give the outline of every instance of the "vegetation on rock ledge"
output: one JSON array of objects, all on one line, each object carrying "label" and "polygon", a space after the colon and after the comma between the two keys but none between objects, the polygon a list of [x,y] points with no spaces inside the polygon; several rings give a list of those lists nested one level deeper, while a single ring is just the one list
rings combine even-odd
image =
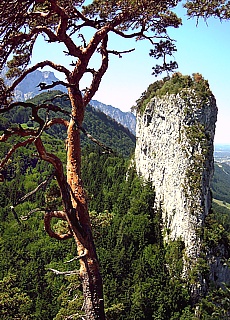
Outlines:
[{"label": "vegetation on rock ledge", "polygon": [[201,74],[195,72],[192,76],[184,75],[180,74],[182,73],[177,72],[172,75],[172,77],[166,77],[151,84],[149,86],[147,89],[136,102],[136,106],[132,108],[138,112],[138,113],[143,114],[147,105],[153,97],[160,97],[164,96],[168,94],[177,94],[183,91],[183,95],[180,95],[186,100],[186,90],[189,89],[195,91],[197,97],[202,99],[202,101],[206,101],[207,97],[210,97],[212,94],[209,88],[208,81],[203,78]]}]

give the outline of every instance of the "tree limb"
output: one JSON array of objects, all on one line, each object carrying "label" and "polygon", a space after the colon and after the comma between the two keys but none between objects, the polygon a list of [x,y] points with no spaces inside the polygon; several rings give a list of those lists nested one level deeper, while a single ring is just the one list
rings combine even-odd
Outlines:
[{"label": "tree limb", "polygon": [[141,37],[145,37],[143,32],[145,31],[143,27],[142,26],[142,30],[134,33],[128,34],[126,34],[123,32],[114,28],[112,31],[116,34],[124,38],[130,38]]},{"label": "tree limb", "polygon": [[13,135],[17,135],[23,137],[30,136],[34,136],[35,138],[38,133],[38,131],[37,130],[29,129],[23,129],[19,124],[19,127],[17,128],[12,128],[6,129],[2,135],[0,137],[0,142],[5,142]]},{"label": "tree limb", "polygon": [[55,232],[51,229],[51,222],[52,218],[56,218],[60,219],[64,221],[67,221],[66,213],[62,211],[46,211],[44,217],[44,223],[45,229],[49,236],[58,240],[65,240],[70,238],[73,236],[71,232],[64,234],[59,234]]},{"label": "tree limb", "polygon": [[104,144],[98,140],[96,139],[92,136],[82,127],[78,127],[84,134],[86,136],[93,142],[100,146],[101,147],[110,154],[110,153],[114,153],[114,151],[109,147]]},{"label": "tree limb", "polygon": [[67,83],[63,81],[59,81],[61,80],[57,81],[52,81],[52,84],[47,84],[42,82],[37,85],[37,87],[40,87],[40,90],[45,90],[50,89],[58,85],[62,85],[66,87],[75,87],[75,85]]},{"label": "tree limb", "polygon": [[73,56],[80,57],[82,56],[82,52],[80,47],[76,46],[74,42],[71,38],[66,32],[68,28],[68,23],[70,19],[69,15],[67,13],[64,8],[58,5],[56,0],[50,0],[51,6],[51,10],[57,14],[60,17],[59,24],[56,30],[56,34],[59,40],[59,41],[63,42],[68,49],[69,50],[69,54]]},{"label": "tree limb", "polygon": [[40,34],[40,33],[44,33],[49,37],[49,41],[51,42],[55,42],[58,41],[58,37],[48,28],[44,26],[36,26],[38,27],[34,27],[30,32],[31,33],[21,33],[14,36],[10,37],[6,44],[8,44],[12,45],[14,47],[19,44],[19,43],[24,41],[27,42],[31,41],[34,36]]},{"label": "tree limb", "polygon": [[39,68],[42,68],[46,66],[49,66],[57,71],[64,73],[67,77],[70,73],[70,72],[68,69],[61,65],[55,64],[54,62],[47,60],[43,60],[45,61],[40,62],[29,68],[20,75],[7,90],[6,93],[12,92],[21,81],[29,74],[33,72]]},{"label": "tree limb", "polygon": [[61,124],[65,126],[67,129],[69,125],[69,121],[62,118],[55,118],[47,122],[46,127],[47,129],[56,124]]},{"label": "tree limb", "polygon": [[42,181],[36,188],[25,195],[18,200],[17,201],[14,205],[14,206],[18,206],[17,205],[24,202],[25,201],[34,194],[41,189],[46,187],[54,177],[54,173],[52,173],[52,174],[48,176],[46,180]]},{"label": "tree limb", "polygon": [[58,98],[62,98],[60,99],[65,98],[68,100],[69,100],[69,95],[66,93],[62,93],[64,94],[59,94],[54,96],[54,97],[47,99],[44,101],[42,102],[44,103],[48,103],[46,102],[52,101]]},{"label": "tree limb", "polygon": [[120,59],[122,56],[122,54],[129,53],[135,51],[135,48],[132,49],[123,51],[108,50],[108,53],[111,54],[118,55]]},{"label": "tree limb", "polygon": [[32,210],[28,212],[28,214],[24,216],[20,216],[20,219],[24,221],[28,220],[31,215],[36,212],[40,212],[38,211],[43,212],[45,212],[45,209],[39,208],[34,208],[36,209],[32,209]]},{"label": "tree limb", "polygon": [[23,147],[29,144],[32,144],[34,142],[35,138],[33,136],[32,138],[28,138],[27,140],[20,142],[19,142],[12,147],[8,152],[4,158],[0,163],[0,168],[4,168],[3,167],[7,162],[12,155],[18,148]]},{"label": "tree limb", "polygon": [[[64,207],[65,217],[66,218],[70,228],[76,234],[78,238],[81,243],[84,243],[84,240],[85,234],[79,222],[78,218],[76,214],[76,209],[74,209],[72,204],[70,191],[63,171],[63,166],[61,161],[56,155],[46,152],[46,150],[41,140],[41,138],[37,138],[35,142],[35,145],[41,159],[46,161],[50,163],[54,166],[55,170],[55,174],[60,189]],[[48,221],[49,220],[49,216],[47,216]],[[51,217],[52,219],[52,215],[51,213]]]},{"label": "tree limb", "polygon": [[93,74],[93,77],[92,82],[89,89],[86,91],[83,97],[84,106],[85,105],[87,105],[90,101],[98,89],[102,78],[108,68],[108,52],[107,48],[108,40],[108,35],[106,34],[104,38],[102,40],[101,49],[100,47],[101,57],[101,65],[98,71]]},{"label": "tree limb", "polygon": [[69,260],[63,263],[69,263],[74,261],[77,260],[84,258],[86,255],[87,257],[88,251],[86,248],[83,253],[80,255]]},{"label": "tree limb", "polygon": [[13,102],[6,106],[0,108],[0,114],[3,113],[7,112],[14,108],[15,107],[21,106],[25,107],[29,107],[31,108],[35,107],[35,104],[31,103],[32,102],[28,102],[16,101],[18,102]]},{"label": "tree limb", "polygon": [[57,275],[68,275],[66,276],[70,275],[74,275],[75,274],[79,275],[80,273],[80,271],[79,270],[63,271],[59,271],[55,269],[51,268],[47,269],[50,271],[51,271]]}]

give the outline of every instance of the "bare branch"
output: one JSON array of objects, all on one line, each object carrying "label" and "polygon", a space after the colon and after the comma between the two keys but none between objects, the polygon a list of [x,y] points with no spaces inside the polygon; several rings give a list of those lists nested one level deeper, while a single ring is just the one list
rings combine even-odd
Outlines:
[{"label": "bare branch", "polygon": [[65,126],[67,129],[69,125],[69,121],[66,120],[62,118],[56,118],[54,119],[53,119],[47,122],[46,127],[47,129],[56,124],[61,124]]},{"label": "bare branch", "polygon": [[38,132],[37,130],[29,129],[24,129],[20,126],[17,128],[12,128],[6,129],[0,138],[0,142],[5,142],[13,135],[17,135],[22,137],[31,136],[36,136]]},{"label": "bare branch", "polygon": [[66,93],[61,94],[55,95],[55,96],[45,100],[43,103],[46,103],[50,101],[54,101],[55,99],[59,98],[63,99],[61,98],[67,98],[65,99],[69,100],[69,95]]},{"label": "bare branch", "polygon": [[68,69],[61,65],[60,65],[48,60],[43,60],[45,61],[40,62],[29,68],[20,75],[7,90],[7,94],[8,92],[12,92],[21,81],[29,74],[33,72],[39,68],[42,68],[46,66],[49,66],[57,71],[64,73],[67,76],[69,76],[70,72]]},{"label": "bare branch", "polygon": [[46,109],[48,111],[59,112],[64,114],[70,117],[70,113],[67,111],[56,105],[52,104],[43,103],[39,105],[36,108],[37,110],[42,109]]},{"label": "bare branch", "polygon": [[114,153],[114,151],[109,147],[104,144],[98,140],[96,139],[87,132],[83,127],[79,127],[79,128],[91,141],[95,143],[101,147],[110,154],[110,153]]},{"label": "bare branch", "polygon": [[97,72],[94,73],[92,81],[90,88],[86,91],[83,97],[84,105],[87,105],[90,101],[98,89],[102,78],[108,68],[108,52],[107,48],[108,40],[108,35],[106,34],[102,40],[100,51],[101,53],[101,65]]},{"label": "bare branch", "polygon": [[64,179],[63,166],[61,161],[56,155],[46,152],[45,148],[40,138],[39,138],[35,140],[35,145],[39,154],[40,158],[52,164],[57,172],[58,172],[60,176]]},{"label": "bare branch", "polygon": [[36,113],[37,119],[38,117],[40,121],[41,119],[40,124],[40,129],[38,135],[36,136],[34,141],[35,141],[39,138],[40,138],[42,134],[46,128],[48,122],[49,110],[47,110],[46,113],[46,120],[44,121],[39,117],[38,116],[36,111]]},{"label": "bare branch", "polygon": [[44,26],[36,26],[36,27],[32,29],[30,33],[26,34],[27,33],[21,33],[9,38],[8,43],[9,44],[10,44],[13,46],[17,45],[24,41],[28,42],[32,40],[34,36],[39,34],[41,33],[45,33],[49,38],[49,42],[54,42],[58,41],[58,37],[48,28]]},{"label": "bare branch", "polygon": [[60,81],[52,81],[52,84],[47,84],[43,82],[40,83],[36,86],[41,88],[39,89],[41,90],[45,90],[50,89],[58,85],[62,85],[66,87],[75,87],[75,85],[66,83],[67,82],[62,81],[58,80]]},{"label": "bare branch", "polygon": [[[63,165],[60,159],[55,155],[47,152],[42,142],[41,137],[35,140],[35,145],[39,154],[40,158],[50,163],[54,166],[55,170],[55,174],[60,189],[64,207],[64,212],[57,211],[49,213],[45,216],[47,222],[46,227],[47,225],[47,231],[50,235],[50,236],[55,238],[60,239],[59,235],[52,231],[50,227],[50,220],[54,217],[60,218],[67,221],[70,228],[77,236],[80,242],[84,243],[85,239],[83,238],[86,236],[84,230],[80,224],[76,213],[76,209],[74,209],[72,204],[71,197],[68,184],[67,183],[66,178],[63,171]],[[69,234],[65,235],[61,235],[61,238],[67,238],[71,235]]]},{"label": "bare branch", "polygon": [[[3,108],[0,108],[0,114],[3,113],[7,112],[13,108],[18,106],[29,107],[33,110],[32,111],[33,120],[39,123],[40,127],[44,127],[44,122],[40,117],[39,118],[37,113],[39,109],[46,109],[47,111],[60,112],[70,117],[70,113],[67,111],[56,105],[52,104],[48,104],[44,103],[37,106],[35,104],[28,102],[14,102],[9,105]],[[0,141],[6,141],[6,134],[10,135],[15,134],[19,135],[20,136],[26,136],[31,135],[35,136],[39,133],[38,132],[37,130],[29,129],[23,129],[21,126],[20,129],[8,129],[4,132],[6,133],[0,137]],[[65,126],[67,128],[70,122],[66,120],[61,118],[57,118],[46,122],[46,125],[44,129],[46,129],[50,127],[55,124],[61,124]],[[54,97],[50,99],[45,100],[45,102],[51,101],[57,98],[68,97],[67,93],[62,95],[57,95]]]},{"label": "bare branch", "polygon": [[3,113],[7,112],[14,108],[15,107],[21,106],[25,107],[29,107],[31,108],[35,107],[35,104],[31,103],[32,102],[28,102],[16,101],[18,102],[13,102],[8,105],[4,107],[0,108],[0,114]]},{"label": "bare branch", "polygon": [[35,139],[34,137],[21,142],[19,142],[12,147],[8,152],[4,158],[0,163],[0,168],[4,168],[3,167],[7,162],[12,155],[18,148],[26,146],[29,144],[33,143]]},{"label": "bare branch", "polygon": [[14,206],[18,206],[17,205],[24,202],[25,201],[34,194],[38,191],[43,188],[47,188],[46,187],[51,181],[54,177],[54,173],[52,173],[52,174],[48,176],[48,178],[39,184],[36,188],[25,195],[18,200],[14,205]]},{"label": "bare branch", "polygon": [[87,256],[88,252],[88,251],[86,248],[83,253],[80,255],[69,260],[63,263],[68,263],[72,262],[76,260],[79,260]]},{"label": "bare branch", "polygon": [[142,30],[136,33],[129,34],[125,34],[125,33],[119,30],[113,29],[112,31],[118,35],[124,38],[128,38],[126,39],[132,38],[136,38],[138,40],[143,40],[145,39],[148,40],[153,46],[155,43],[154,39],[164,39],[173,40],[168,36],[167,32],[166,35],[162,35],[158,36],[158,35],[151,36],[147,36],[144,32],[145,31],[143,27]]},{"label": "bare branch", "polygon": [[95,69],[91,68],[87,68],[86,71],[88,73],[92,73],[90,74],[95,75],[97,71]]},{"label": "bare branch", "polygon": [[76,46],[74,42],[71,38],[66,32],[68,28],[68,23],[70,19],[70,18],[67,13],[63,7],[59,6],[55,0],[50,0],[51,6],[51,10],[54,12],[60,17],[59,24],[56,30],[56,34],[59,40],[59,41],[63,42],[68,49],[69,50],[69,54],[73,56],[80,57],[82,56],[82,51],[80,47]]},{"label": "bare branch", "polygon": [[123,32],[114,28],[112,31],[113,32],[118,35],[124,38],[131,38],[140,37],[144,37],[144,31],[145,31],[143,27],[142,26],[142,30],[134,33],[128,34],[126,34]]},{"label": "bare branch", "polygon": [[119,51],[121,52],[113,50],[108,50],[108,53],[112,54],[117,55],[120,57],[118,58],[122,58],[122,54],[129,53],[135,51],[135,48],[132,49],[124,51]]},{"label": "bare branch", "polygon": [[83,34],[79,34],[78,37],[82,39],[83,44],[84,48],[87,46],[85,38]]},{"label": "bare branch", "polygon": [[79,275],[80,273],[80,271],[79,270],[63,271],[59,271],[55,269],[51,268],[50,268],[47,270],[51,271],[57,275],[68,275],[66,276],[71,275],[76,275],[74,274]]},{"label": "bare branch", "polygon": [[33,210],[29,211],[27,215],[21,216],[20,215],[20,219],[24,221],[28,220],[33,213],[38,212],[45,212],[45,210],[41,208],[34,208],[36,209],[31,209]]}]

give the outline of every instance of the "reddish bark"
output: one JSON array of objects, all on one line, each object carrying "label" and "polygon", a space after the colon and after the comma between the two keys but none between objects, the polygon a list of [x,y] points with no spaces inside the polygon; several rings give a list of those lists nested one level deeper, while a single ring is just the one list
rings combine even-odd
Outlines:
[{"label": "reddish bark", "polygon": [[68,127],[67,142],[67,182],[73,192],[71,197],[73,208],[76,209],[77,220],[82,228],[84,236],[82,240],[75,236],[75,240],[77,244],[78,254],[80,256],[84,253],[86,253],[84,257],[80,260],[80,276],[82,281],[84,300],[84,309],[88,320],[101,319],[101,320],[105,319],[104,310],[102,279],[99,270],[99,266],[93,239],[89,214],[87,204],[86,196],[83,187],[80,174],[81,161],[80,130],[79,128],[82,124],[85,108],[82,98],[81,93],[75,89],[69,87],[69,95],[72,106],[72,118]]}]

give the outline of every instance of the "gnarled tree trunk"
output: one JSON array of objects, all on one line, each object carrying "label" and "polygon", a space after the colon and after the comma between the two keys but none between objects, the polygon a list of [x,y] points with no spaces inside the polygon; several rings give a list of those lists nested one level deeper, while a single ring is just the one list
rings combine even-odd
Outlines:
[{"label": "gnarled tree trunk", "polygon": [[69,91],[69,95],[72,107],[72,118],[70,121],[67,133],[67,182],[70,189],[72,205],[76,216],[70,223],[73,234],[78,250],[78,256],[83,256],[80,260],[80,276],[82,281],[84,300],[84,309],[86,314],[86,318],[90,320],[100,319],[101,320],[105,319],[104,310],[102,279],[99,270],[99,266],[93,239],[86,197],[83,187],[80,174],[81,162],[80,129],[84,116],[84,107],[81,95],[81,93],[71,88]]}]

